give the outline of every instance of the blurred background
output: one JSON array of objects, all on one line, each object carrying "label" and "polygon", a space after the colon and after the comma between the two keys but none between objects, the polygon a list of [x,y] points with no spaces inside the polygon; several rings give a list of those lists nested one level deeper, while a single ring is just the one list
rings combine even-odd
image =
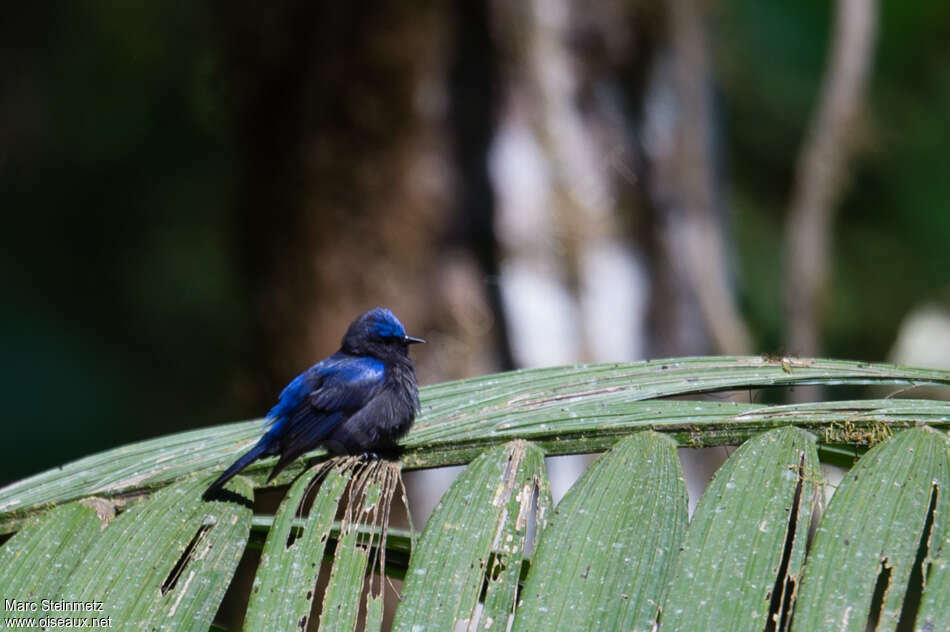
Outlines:
[{"label": "blurred background", "polygon": [[519,367],[697,354],[770,353],[945,365],[950,361],[950,177],[950,4],[859,1],[764,3],[749,0],[644,2],[570,0],[338,3],[291,1],[273,3],[70,2],[14,3],[0,22],[0,235],[0,383],[6,439],[0,443],[0,485],[121,443],[265,414],[288,379],[337,348],[348,321],[369,307],[388,305],[427,345],[413,350],[422,384]]}]

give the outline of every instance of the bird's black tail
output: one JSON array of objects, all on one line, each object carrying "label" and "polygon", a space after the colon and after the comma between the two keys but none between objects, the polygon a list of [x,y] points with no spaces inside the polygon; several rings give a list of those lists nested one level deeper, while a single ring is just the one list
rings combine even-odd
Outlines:
[{"label": "bird's black tail", "polygon": [[261,457],[271,453],[271,447],[266,442],[261,441],[250,450],[242,456],[221,474],[207,489],[202,496],[206,500],[212,500],[227,482],[252,462]]}]

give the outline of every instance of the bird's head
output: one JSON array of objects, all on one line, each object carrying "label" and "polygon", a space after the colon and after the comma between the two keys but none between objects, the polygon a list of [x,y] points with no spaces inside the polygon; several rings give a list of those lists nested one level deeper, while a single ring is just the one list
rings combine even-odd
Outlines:
[{"label": "bird's head", "polygon": [[424,340],[407,335],[405,329],[399,320],[390,310],[383,308],[375,308],[363,314],[352,322],[342,340],[341,346],[343,351],[355,355],[369,355],[385,359],[395,353],[406,353],[409,344],[425,342]]}]

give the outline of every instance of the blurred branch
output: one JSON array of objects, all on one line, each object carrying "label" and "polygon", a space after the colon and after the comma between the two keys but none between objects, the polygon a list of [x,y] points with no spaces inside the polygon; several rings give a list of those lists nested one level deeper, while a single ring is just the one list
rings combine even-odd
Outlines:
[{"label": "blurred branch", "polygon": [[723,233],[715,218],[716,197],[711,122],[712,103],[708,82],[709,70],[708,51],[704,37],[702,8],[696,0],[675,0],[671,5],[671,30],[675,69],[674,79],[680,116],[676,143],[675,174],[685,215],[677,240],[678,255],[684,261],[706,325],[716,350],[721,353],[749,353],[752,345],[749,331],[738,310],[727,273],[728,265]]},{"label": "blurred branch", "polygon": [[830,237],[833,213],[846,181],[848,160],[852,153],[856,122],[861,109],[870,69],[877,26],[877,0],[838,0],[830,63],[822,87],[820,100],[799,158],[795,186],[786,226],[786,286],[787,350],[798,355],[815,355],[819,350],[819,309],[828,278]]}]

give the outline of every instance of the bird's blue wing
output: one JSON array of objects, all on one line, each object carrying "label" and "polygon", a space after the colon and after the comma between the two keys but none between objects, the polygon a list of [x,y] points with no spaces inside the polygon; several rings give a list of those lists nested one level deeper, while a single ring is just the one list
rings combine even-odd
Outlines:
[{"label": "bird's blue wing", "polygon": [[383,363],[375,358],[344,356],[344,358],[330,363],[322,371],[323,378],[319,388],[314,389],[308,394],[309,404],[314,411],[336,412],[341,411],[351,414],[364,406],[378,391],[385,379],[385,368]]},{"label": "bird's blue wing", "polygon": [[385,369],[383,363],[373,358],[359,358],[338,353],[313,367],[293,380],[284,390],[277,405],[272,410],[270,415],[277,419],[268,434],[279,443],[282,455],[300,454],[309,450],[326,438],[351,415],[362,407],[377,394],[385,379]]},{"label": "bird's blue wing", "polygon": [[276,405],[269,411],[268,416],[272,421],[278,421],[289,413],[301,403],[315,386],[317,386],[320,378],[318,371],[314,371],[322,365],[318,364],[299,375],[286,386],[281,392]]}]

